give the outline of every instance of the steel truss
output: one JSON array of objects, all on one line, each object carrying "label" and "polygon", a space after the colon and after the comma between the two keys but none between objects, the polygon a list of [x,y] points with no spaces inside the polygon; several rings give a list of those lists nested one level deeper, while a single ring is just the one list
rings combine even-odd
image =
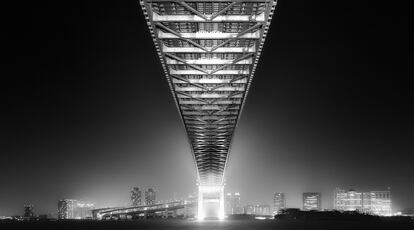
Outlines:
[{"label": "steel truss", "polygon": [[224,185],[224,174],[229,155],[233,135],[249,89],[270,24],[277,0],[191,0],[187,1],[179,0],[139,0],[168,82],[188,135],[196,166],[200,185]]}]

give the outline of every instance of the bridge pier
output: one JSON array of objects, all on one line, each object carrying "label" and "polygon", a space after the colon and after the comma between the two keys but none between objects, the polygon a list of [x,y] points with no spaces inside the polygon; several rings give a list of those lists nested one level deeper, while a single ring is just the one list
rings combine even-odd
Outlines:
[{"label": "bridge pier", "polygon": [[[222,0],[206,1],[202,4],[189,5],[183,1],[167,0],[158,1],[140,0],[139,2],[142,8],[167,80],[188,135],[190,144],[197,169],[199,186],[197,218],[201,220],[207,218],[224,219],[224,172],[230,152],[231,141],[257,66],[269,28],[277,0],[225,0],[230,3],[225,7]],[[183,15],[176,7],[177,1],[187,13]],[[176,26],[176,22],[184,22],[187,26]],[[247,16],[244,12],[251,12]],[[153,10],[158,8],[164,11]]]},{"label": "bridge pier", "polygon": [[199,185],[198,200],[198,208],[197,219],[202,220],[206,218],[216,218],[221,220],[224,219],[224,185]]}]

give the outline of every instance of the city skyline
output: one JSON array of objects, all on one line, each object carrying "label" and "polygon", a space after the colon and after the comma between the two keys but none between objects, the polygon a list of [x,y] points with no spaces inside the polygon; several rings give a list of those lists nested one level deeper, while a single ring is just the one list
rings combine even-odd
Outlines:
[{"label": "city skyline", "polygon": [[[300,197],[290,197],[296,199],[301,199],[300,207],[287,204],[286,199],[286,193],[274,192],[272,198],[272,203],[263,202],[259,204],[258,202],[247,202],[242,200],[240,192],[226,192],[225,199],[225,215],[243,214],[252,214],[263,213],[257,211],[255,207],[263,206],[268,206],[270,210],[276,211],[280,209],[299,209],[307,211],[314,210],[322,211],[324,210],[357,211],[371,213],[377,215],[384,215],[383,213],[387,213],[386,215],[390,215],[399,211],[392,207],[391,197],[391,193],[390,189],[381,191],[357,192],[352,189],[346,192],[343,189],[335,188],[332,193],[333,197],[333,202],[332,206],[322,206],[322,193],[318,192],[302,192]],[[134,187],[130,190],[129,203],[112,207],[122,207],[149,206],[157,204],[161,204],[179,200],[183,201],[195,199],[191,194],[186,197],[182,197],[179,199],[157,200],[156,195],[157,191],[152,188],[144,189],[144,193],[137,187]],[[49,215],[61,219],[77,219],[75,218],[67,218],[74,216],[73,211],[75,207],[81,207],[80,211],[85,212],[82,208],[88,208],[88,210],[104,208],[108,208],[111,206],[105,206],[95,205],[89,202],[80,201],[76,199],[69,199],[65,198],[57,201],[57,208],[56,212],[42,213],[35,213],[36,215]],[[349,193],[352,193],[353,199],[361,199],[364,193],[369,195],[369,207],[372,204],[373,209],[364,209],[363,201],[358,201],[361,203],[350,203]],[[23,218],[29,207],[33,217],[34,204],[25,204]],[[387,198],[389,203],[383,203],[382,198]],[[68,207],[70,207],[72,214],[68,214]],[[16,213],[8,216],[19,216],[19,213]],[[358,208],[361,204],[363,208]],[[246,208],[250,210],[246,213]],[[288,197],[293,195],[287,194]],[[379,193],[380,197],[376,197]]]},{"label": "city skyline", "polygon": [[[171,199],[175,192],[180,198],[196,192],[196,171],[184,130],[167,85],[142,13],[134,1],[110,2],[102,1],[98,7],[92,3],[29,3],[24,6],[15,5],[9,9],[20,17],[5,29],[9,43],[5,51],[10,63],[4,71],[8,77],[1,92],[5,111],[1,113],[1,145],[2,159],[0,166],[0,216],[19,214],[25,204],[35,204],[37,214],[56,212],[56,202],[65,197],[89,201],[100,206],[116,206],[130,203],[130,188],[138,184],[143,188],[155,188],[159,200]],[[240,191],[243,203],[258,203],[273,204],[273,192],[285,192],[287,207],[301,207],[301,193],[308,191],[322,192],[322,208],[330,208],[333,202],[331,194],[334,187],[353,188],[362,191],[383,190],[391,186],[395,210],[414,207],[414,200],[411,195],[414,191],[412,161],[413,118],[411,89],[405,79],[408,75],[405,43],[407,26],[403,14],[384,18],[393,6],[381,6],[366,2],[354,5],[321,1],[286,1],[280,0],[250,93],[234,137],[226,178],[226,191]]]}]

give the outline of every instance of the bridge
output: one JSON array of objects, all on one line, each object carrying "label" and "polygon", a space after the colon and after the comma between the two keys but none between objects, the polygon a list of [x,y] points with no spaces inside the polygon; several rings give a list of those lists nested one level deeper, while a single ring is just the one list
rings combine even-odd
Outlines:
[{"label": "bridge", "polygon": [[120,219],[137,218],[138,216],[142,216],[145,218],[150,215],[157,215],[157,214],[162,216],[167,217],[169,212],[173,212],[173,216],[176,215],[177,210],[184,210],[184,216],[188,215],[189,210],[185,210],[194,207],[196,203],[192,200],[185,200],[181,201],[176,201],[151,205],[136,206],[128,207],[116,207],[104,208],[96,209],[92,210],[92,215],[94,219],[102,220],[109,219]]},{"label": "bridge", "polygon": [[180,115],[187,133],[198,177],[198,219],[215,216],[220,219],[224,218],[224,196],[225,172],[231,147],[232,138],[243,108],[268,31],[277,0],[139,0],[164,72]]}]

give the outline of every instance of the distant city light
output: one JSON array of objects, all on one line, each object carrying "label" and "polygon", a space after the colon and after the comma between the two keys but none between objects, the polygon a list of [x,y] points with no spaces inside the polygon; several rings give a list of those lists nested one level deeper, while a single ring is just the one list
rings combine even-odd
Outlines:
[{"label": "distant city light", "polygon": [[285,194],[283,193],[275,193],[274,196],[274,211],[276,215],[280,210],[287,208],[286,207],[286,203]]},{"label": "distant city light", "polygon": [[312,210],[321,210],[321,193],[315,192],[308,193],[310,192],[306,193],[303,193],[303,210],[307,211]]},{"label": "distant city light", "polygon": [[242,209],[240,197],[240,193],[237,192],[233,194],[231,193],[227,193],[227,195],[225,198],[225,214],[227,215],[242,214],[243,210]]},{"label": "distant city light", "polygon": [[58,201],[58,219],[81,219],[92,218],[92,209],[94,209],[94,204],[90,203],[86,203],[84,202],[71,199],[64,199]]},{"label": "distant city light", "polygon": [[342,211],[359,211],[365,213],[382,216],[392,216],[392,212],[391,191],[380,191],[362,192],[358,192],[354,190],[345,191],[345,190],[338,188],[334,190],[334,209]]},{"label": "distant city light", "polygon": [[216,215],[215,217],[222,221],[225,217],[224,206],[225,206],[224,201],[224,186],[211,185],[199,185],[198,188],[199,188],[198,199],[198,207],[197,218],[200,222],[201,221],[208,217],[206,211],[205,207],[205,203],[216,203],[217,209],[214,211],[216,211]]},{"label": "distant city light", "polygon": [[250,215],[265,216],[269,216],[270,214],[270,205],[260,204],[262,205],[257,204],[259,205],[248,205],[244,206],[244,214]]}]

